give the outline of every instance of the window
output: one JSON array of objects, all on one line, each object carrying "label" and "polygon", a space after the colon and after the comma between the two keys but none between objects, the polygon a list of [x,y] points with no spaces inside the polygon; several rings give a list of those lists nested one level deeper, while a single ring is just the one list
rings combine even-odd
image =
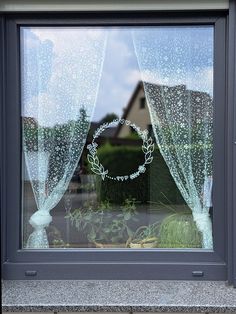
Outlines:
[{"label": "window", "polygon": [[145,97],[141,97],[143,98],[140,98],[140,109],[144,109],[145,108],[145,104],[146,100]]},{"label": "window", "polygon": [[[78,278],[98,278],[106,270],[104,278],[118,278],[115,274],[119,269],[119,278],[159,278],[189,279],[200,273],[204,279],[224,279],[226,270],[224,249],[225,243],[224,227],[225,217],[225,202],[224,171],[225,155],[219,153],[224,147],[225,84],[220,79],[225,70],[225,52],[224,47],[225,15],[194,17],[191,22],[183,16],[174,22],[160,18],[156,13],[152,15],[152,24],[144,23],[145,14],[140,14],[135,23],[121,15],[116,21],[105,15],[104,20],[88,15],[87,20],[82,16],[76,20],[64,19],[9,19],[7,26],[8,71],[7,80],[12,82],[12,93],[7,89],[7,191],[7,207],[11,229],[9,253],[12,264],[6,266],[6,272],[15,278],[25,278],[30,263],[40,278],[58,278],[58,274],[64,269],[64,278],[74,278],[72,272],[76,270]],[[10,197],[13,190],[15,197]]]},{"label": "window", "polygon": [[[22,212],[23,248],[68,248],[72,247],[125,248],[213,248],[212,221],[208,211],[212,210],[213,162],[213,26],[167,27],[158,26],[135,28],[128,27],[104,28],[21,27],[22,123],[23,158],[25,162],[23,177],[23,195]],[[143,92],[142,80],[149,107],[140,117],[136,102],[140,104],[140,109],[145,109],[145,97],[133,98],[125,115],[121,116],[121,109],[127,101],[124,92],[132,94],[134,89],[140,88],[136,96]],[[114,53],[119,45],[124,47],[129,55]],[[136,72],[137,78],[130,85],[122,81],[127,80]],[[112,72],[117,79],[108,83],[106,79]],[[148,130],[151,121],[154,132],[154,142]],[[116,100],[115,95],[117,88],[122,92]],[[133,143],[127,129],[132,131]],[[111,58],[118,67],[110,63]]]}]

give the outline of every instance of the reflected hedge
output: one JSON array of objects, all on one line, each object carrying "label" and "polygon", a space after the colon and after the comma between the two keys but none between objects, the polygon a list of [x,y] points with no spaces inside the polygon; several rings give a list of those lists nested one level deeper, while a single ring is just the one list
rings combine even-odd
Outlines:
[{"label": "reflected hedge", "polygon": [[[108,200],[113,203],[119,204],[123,202],[128,198],[134,198],[141,203],[147,203],[151,202],[169,204],[183,204],[184,202],[170,174],[167,166],[160,153],[159,149],[156,146],[153,155],[153,160],[151,164],[147,166],[146,172],[135,179],[121,182],[114,181],[107,179],[103,181],[100,177],[97,177],[97,190],[99,193],[101,201]],[[140,146],[113,146],[109,144],[106,144],[98,149],[98,156],[101,163],[103,164],[104,168],[109,170],[109,175],[113,176],[130,174],[138,169],[138,166],[144,162],[144,155]]]}]

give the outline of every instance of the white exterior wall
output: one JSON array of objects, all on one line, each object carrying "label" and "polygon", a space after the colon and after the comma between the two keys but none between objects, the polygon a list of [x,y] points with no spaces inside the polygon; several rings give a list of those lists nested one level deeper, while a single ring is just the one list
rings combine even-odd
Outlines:
[{"label": "white exterior wall", "polygon": [[[141,109],[140,108],[140,98],[141,98],[145,97],[143,88],[140,88],[137,95],[134,100],[132,104],[131,108],[126,118],[126,120],[130,120],[133,124],[134,123],[142,129],[142,130],[147,129],[148,125],[151,124],[149,111],[147,105],[148,104],[145,104],[145,108]],[[130,127],[124,124],[123,124],[119,132],[118,137],[121,138],[127,137],[130,133]]]},{"label": "white exterior wall", "polygon": [[128,10],[195,10],[220,9],[229,9],[229,0],[159,0],[97,0],[25,0],[0,0],[0,11],[8,11],[12,12],[17,11],[91,11],[113,11],[117,10],[121,11]]}]

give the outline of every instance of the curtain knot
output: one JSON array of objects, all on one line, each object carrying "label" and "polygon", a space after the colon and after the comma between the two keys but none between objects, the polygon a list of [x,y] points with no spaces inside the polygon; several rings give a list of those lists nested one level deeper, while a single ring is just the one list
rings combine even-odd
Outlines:
[{"label": "curtain knot", "polygon": [[200,225],[204,225],[209,223],[210,216],[208,211],[204,212],[193,212],[193,218],[197,225],[200,224]]},{"label": "curtain knot", "polygon": [[51,222],[52,221],[52,217],[48,211],[44,210],[38,210],[32,215],[29,222],[30,222],[31,226],[35,229],[43,229],[48,226]]},{"label": "curtain knot", "polygon": [[207,249],[211,249],[213,248],[212,229],[212,224],[210,216],[208,211],[198,213],[193,211],[192,216],[193,214],[193,218],[196,224],[198,229],[202,234],[203,239],[202,240],[203,244],[203,248]]}]

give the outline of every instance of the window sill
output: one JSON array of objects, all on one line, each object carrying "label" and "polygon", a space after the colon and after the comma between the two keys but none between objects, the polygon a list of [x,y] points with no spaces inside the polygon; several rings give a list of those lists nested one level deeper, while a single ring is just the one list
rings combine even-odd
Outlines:
[{"label": "window sill", "polygon": [[232,287],[227,286],[225,282],[219,281],[134,281],[129,281],[125,280],[115,281],[110,280],[98,281],[66,280],[15,280],[3,281],[3,290],[2,294],[3,300],[2,308],[3,312],[111,312],[203,312],[220,313],[227,312],[236,313],[236,290]]}]

